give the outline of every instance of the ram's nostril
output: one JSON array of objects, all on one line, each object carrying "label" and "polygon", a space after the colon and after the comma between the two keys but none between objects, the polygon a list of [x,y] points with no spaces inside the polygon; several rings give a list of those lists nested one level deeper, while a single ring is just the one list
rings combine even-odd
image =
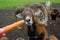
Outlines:
[{"label": "ram's nostril", "polygon": [[29,19],[25,21],[29,22],[31,20]]},{"label": "ram's nostril", "polygon": [[30,22],[30,19],[29,20]]}]

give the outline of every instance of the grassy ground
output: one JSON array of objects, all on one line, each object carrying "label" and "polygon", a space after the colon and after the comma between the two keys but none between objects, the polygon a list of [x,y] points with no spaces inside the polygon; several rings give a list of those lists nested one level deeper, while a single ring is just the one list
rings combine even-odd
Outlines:
[{"label": "grassy ground", "polygon": [[[29,3],[33,3],[38,2],[42,3],[46,1],[47,0],[0,0],[0,9],[9,8],[21,6]],[[53,3],[60,3],[60,0],[49,0]]]}]

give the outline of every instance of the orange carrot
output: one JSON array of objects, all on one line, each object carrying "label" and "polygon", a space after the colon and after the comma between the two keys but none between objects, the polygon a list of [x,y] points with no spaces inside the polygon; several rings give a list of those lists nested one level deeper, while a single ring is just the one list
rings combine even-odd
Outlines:
[{"label": "orange carrot", "polygon": [[14,23],[10,25],[6,26],[1,29],[3,29],[3,33],[5,33],[15,28],[20,25],[24,24],[24,20],[20,20],[20,21]]}]

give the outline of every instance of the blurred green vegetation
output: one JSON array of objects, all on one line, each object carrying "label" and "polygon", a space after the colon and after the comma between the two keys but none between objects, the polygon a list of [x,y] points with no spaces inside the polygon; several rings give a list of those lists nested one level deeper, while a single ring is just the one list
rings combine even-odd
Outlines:
[{"label": "blurred green vegetation", "polygon": [[[35,3],[40,2],[38,3],[43,3],[47,0],[0,0],[0,9],[9,8],[11,8],[21,6],[27,4]],[[60,0],[49,0],[53,3],[60,3]]]}]

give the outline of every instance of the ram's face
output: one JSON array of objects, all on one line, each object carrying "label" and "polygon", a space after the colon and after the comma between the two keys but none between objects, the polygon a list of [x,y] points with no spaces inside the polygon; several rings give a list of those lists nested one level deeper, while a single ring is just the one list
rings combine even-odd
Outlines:
[{"label": "ram's face", "polygon": [[20,19],[24,19],[25,20],[25,24],[28,25],[32,25],[33,23],[33,10],[31,8],[27,7],[22,11],[22,12],[17,14],[16,16]]},{"label": "ram's face", "polygon": [[25,24],[28,25],[32,25],[33,23],[33,10],[29,8],[26,8],[23,12],[24,17],[25,21]]}]

